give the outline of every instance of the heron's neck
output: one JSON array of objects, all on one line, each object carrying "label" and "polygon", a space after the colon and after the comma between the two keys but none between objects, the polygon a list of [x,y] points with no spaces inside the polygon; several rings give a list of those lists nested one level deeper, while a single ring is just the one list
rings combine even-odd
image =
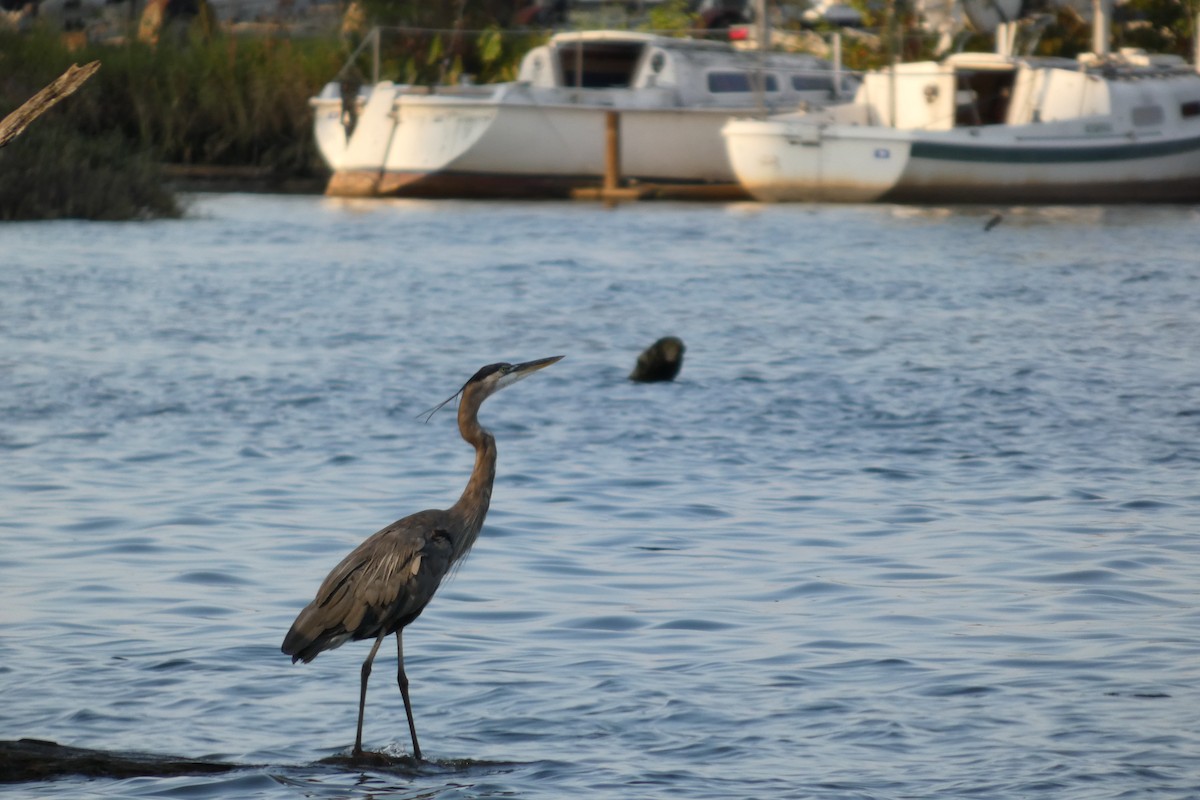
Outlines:
[{"label": "heron's neck", "polygon": [[475,447],[476,455],[474,467],[467,485],[459,499],[449,512],[458,523],[458,530],[455,538],[453,560],[461,558],[471,548],[481,529],[489,507],[494,478],[497,452],[494,437],[475,420],[472,414],[471,419],[465,422],[460,418],[460,430],[464,439]]}]

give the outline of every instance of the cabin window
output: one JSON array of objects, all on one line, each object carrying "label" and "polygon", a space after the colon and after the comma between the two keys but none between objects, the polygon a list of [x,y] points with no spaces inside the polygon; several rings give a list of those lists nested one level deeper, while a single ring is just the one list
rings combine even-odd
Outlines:
[{"label": "cabin window", "polygon": [[1200,116],[1200,101],[1189,101],[1181,104],[1180,109],[1181,116],[1185,119]]},{"label": "cabin window", "polygon": [[791,85],[794,90],[803,92],[808,91],[824,91],[832,93],[834,89],[834,85],[832,79],[829,75],[807,74],[791,76]]},{"label": "cabin window", "polygon": [[640,43],[588,41],[562,43],[557,49],[563,77],[563,85],[568,87],[597,88],[626,88],[632,85],[644,46]]},{"label": "cabin window", "polygon": [[[710,72],[707,77],[709,91],[715,93],[730,93],[751,92],[758,88],[758,77],[756,73],[740,71],[727,71],[725,72]],[[763,88],[768,92],[777,92],[779,89],[776,77],[771,74],[766,74]]]},{"label": "cabin window", "polygon": [[1135,126],[1154,126],[1162,124],[1165,116],[1162,107],[1157,105],[1149,105],[1136,107],[1132,109],[1132,121]]}]

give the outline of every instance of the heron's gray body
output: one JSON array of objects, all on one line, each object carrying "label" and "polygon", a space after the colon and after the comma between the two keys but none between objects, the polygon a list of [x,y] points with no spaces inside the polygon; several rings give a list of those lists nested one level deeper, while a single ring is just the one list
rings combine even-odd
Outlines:
[{"label": "heron's gray body", "polygon": [[453,563],[454,547],[450,515],[446,511],[428,510],[399,520],[369,537],[336,566],[319,588],[316,597],[298,616],[284,640],[282,649],[296,661],[310,662],[321,652],[339,647],[347,641],[380,638],[403,628],[417,618],[431,599]]},{"label": "heron's gray body", "polygon": [[495,391],[559,360],[560,356],[514,365],[497,363],[480,369],[455,396],[461,395],[457,422],[463,439],[474,447],[477,455],[470,479],[458,502],[448,510],[429,510],[410,515],[376,532],[345,557],[326,577],[312,601],[300,612],[284,639],[281,649],[294,661],[310,662],[324,651],[336,648],[348,641],[370,639],[376,640],[362,667],[358,726],[354,753],[360,754],[367,682],[372,662],[384,637],[396,633],[398,650],[398,682],[403,697],[416,759],[420,754],[403,665],[402,630],[421,614],[454,564],[466,555],[477,538],[489,508],[496,463],[495,438],[477,422],[480,404]]}]

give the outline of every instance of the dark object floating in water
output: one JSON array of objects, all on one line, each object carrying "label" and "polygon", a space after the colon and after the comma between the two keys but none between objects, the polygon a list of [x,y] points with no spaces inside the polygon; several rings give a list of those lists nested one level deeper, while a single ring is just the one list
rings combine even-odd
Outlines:
[{"label": "dark object floating in water", "polygon": [[244,768],[248,766],[223,762],[188,759],[165,755],[130,752],[115,753],[60,745],[50,741],[25,738],[15,741],[0,741],[0,784],[44,780],[73,775],[95,778],[168,777],[202,774],[221,773]]},{"label": "dark object floating in water", "polygon": [[983,230],[986,232],[991,230],[1003,220],[1003,214],[996,214],[991,217],[985,225]]},{"label": "dark object floating in water", "polygon": [[681,339],[671,336],[660,339],[640,354],[635,367],[629,377],[632,381],[646,382],[669,381],[674,380],[681,368],[685,346]]}]

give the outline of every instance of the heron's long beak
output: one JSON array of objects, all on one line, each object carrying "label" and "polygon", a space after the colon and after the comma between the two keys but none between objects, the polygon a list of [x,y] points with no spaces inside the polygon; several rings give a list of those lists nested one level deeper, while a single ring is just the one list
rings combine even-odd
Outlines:
[{"label": "heron's long beak", "polygon": [[550,365],[564,358],[563,354],[522,363],[514,365],[512,369],[513,373],[521,373],[528,374]]},{"label": "heron's long beak", "polygon": [[528,376],[541,369],[561,360],[564,356],[560,355],[512,365],[501,379],[497,388],[507,386]]}]

